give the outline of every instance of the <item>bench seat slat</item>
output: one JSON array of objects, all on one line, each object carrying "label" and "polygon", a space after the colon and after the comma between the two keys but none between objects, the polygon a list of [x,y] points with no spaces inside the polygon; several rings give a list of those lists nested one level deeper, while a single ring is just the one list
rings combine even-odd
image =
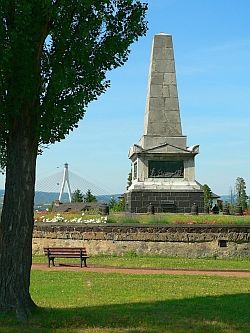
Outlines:
[{"label": "bench seat slat", "polygon": [[[70,255],[70,254],[74,255],[78,255],[78,256],[80,255],[80,251],[52,251],[48,250],[50,251],[45,254],[54,255],[55,253],[55,255],[59,254]],[[82,255],[86,255],[86,251],[82,251]]]},{"label": "bench seat slat", "polygon": [[[65,258],[80,258],[79,254],[78,256],[73,254],[68,254],[64,255],[66,254],[62,254],[58,253],[60,254],[51,254],[50,257]],[[88,256],[86,255],[82,255],[82,257],[88,258]]]}]

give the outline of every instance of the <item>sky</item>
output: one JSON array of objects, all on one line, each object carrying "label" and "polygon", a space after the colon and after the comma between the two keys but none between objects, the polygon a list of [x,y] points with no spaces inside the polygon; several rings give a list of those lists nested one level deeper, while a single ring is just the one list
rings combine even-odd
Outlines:
[{"label": "sky", "polygon": [[[143,132],[143,127],[150,56],[153,36],[160,32],[172,34],[173,42],[178,92],[183,135],[187,135],[187,145],[200,144],[200,152],[195,159],[195,179],[202,184],[207,184],[217,195],[228,195],[230,187],[234,187],[236,178],[241,177],[245,180],[248,194],[250,194],[250,67],[250,0],[148,0],[149,9],[147,13],[148,29],[147,35],[132,45],[129,59],[125,65],[111,72],[107,76],[111,81],[111,86],[104,95],[90,104],[83,119],[79,123],[79,127],[64,140],[49,147],[37,161],[37,181],[63,170],[65,162],[69,164],[69,173],[72,172],[112,194],[125,192],[131,165],[127,152],[132,145],[138,144]],[[0,188],[4,188],[4,176],[0,175]]]}]

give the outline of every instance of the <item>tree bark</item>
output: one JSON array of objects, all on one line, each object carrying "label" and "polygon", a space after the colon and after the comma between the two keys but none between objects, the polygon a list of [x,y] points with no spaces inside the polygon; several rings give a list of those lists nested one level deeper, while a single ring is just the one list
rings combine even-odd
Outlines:
[{"label": "tree bark", "polygon": [[33,210],[34,204],[35,174],[37,151],[37,142],[35,138],[35,134],[34,123],[27,118],[19,116],[14,130],[7,140],[7,155],[6,178],[4,201],[3,209],[0,226],[0,312],[5,313],[14,310],[18,319],[23,321],[27,319],[30,312],[35,305],[31,298],[29,291],[30,281],[30,272],[32,261],[32,236],[34,221],[34,214]]}]

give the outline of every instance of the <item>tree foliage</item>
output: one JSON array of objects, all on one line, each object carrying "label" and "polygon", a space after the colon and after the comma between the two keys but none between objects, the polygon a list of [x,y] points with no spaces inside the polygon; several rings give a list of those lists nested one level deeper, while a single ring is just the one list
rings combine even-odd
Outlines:
[{"label": "tree foliage", "polygon": [[132,170],[131,170],[128,175],[127,181],[127,185],[126,189],[128,190],[128,189],[132,184]]},{"label": "tree foliage", "polygon": [[124,197],[119,197],[118,201],[114,196],[112,196],[109,201],[109,206],[110,210],[114,212],[118,212],[125,211],[125,201]]},{"label": "tree foliage", "polygon": [[232,186],[230,186],[229,191],[229,200],[230,206],[233,206],[235,203],[235,195],[236,197],[235,191],[235,187],[234,190]]},{"label": "tree foliage", "polygon": [[52,212],[55,202],[54,200],[53,200],[48,208],[48,212]]},{"label": "tree foliage", "polygon": [[78,189],[76,189],[73,193],[72,198],[72,202],[83,202],[84,200],[84,196],[82,192]]},{"label": "tree foliage", "polygon": [[204,207],[208,207],[211,208],[212,206],[213,199],[213,195],[211,190],[209,186],[206,184],[205,183],[202,187],[204,192]]},{"label": "tree foliage", "polygon": [[240,204],[243,209],[247,209],[247,205],[248,197],[246,193],[246,186],[245,181],[242,177],[238,177],[236,178],[235,187],[236,199],[238,204]]},{"label": "tree foliage", "polygon": [[90,189],[87,190],[84,200],[85,198],[85,202],[97,202],[97,200],[96,196],[93,195]]},{"label": "tree foliage", "polygon": [[109,204],[108,204],[110,209],[114,209],[117,203],[117,201],[114,196],[111,196],[110,201],[109,199]]},{"label": "tree foliage", "polygon": [[147,6],[136,0],[77,0],[73,1],[63,0],[0,0],[0,27],[0,166],[6,169],[6,178],[4,202],[0,228],[0,312],[7,312],[14,309],[19,319],[24,320],[34,305],[29,293],[30,271],[32,260],[32,243],[35,172],[37,155],[49,144],[62,140],[76,127],[79,120],[83,118],[86,108],[90,102],[96,99],[109,87],[110,83],[106,78],[106,73],[124,64],[128,58],[130,45],[147,31],[145,18]]},{"label": "tree foliage", "polygon": [[124,64],[129,54],[128,46],[146,32],[145,17],[146,6],[137,1],[94,0],[77,1],[59,0],[27,1],[23,0],[15,1],[2,0],[1,5],[1,18],[3,22],[0,32],[0,59],[1,77],[0,86],[2,99],[0,112],[1,126],[0,131],[3,154],[8,137],[16,125],[15,120],[22,110],[31,107],[33,116],[35,117],[36,137],[40,145],[51,143],[64,139],[67,134],[77,126],[77,122],[83,118],[87,105],[105,91],[110,84],[106,77],[106,72]]}]

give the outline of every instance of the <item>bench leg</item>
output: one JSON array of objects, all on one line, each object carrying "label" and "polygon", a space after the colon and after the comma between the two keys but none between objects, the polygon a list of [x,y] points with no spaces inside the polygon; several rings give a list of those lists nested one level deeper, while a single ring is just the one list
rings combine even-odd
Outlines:
[{"label": "bench leg", "polygon": [[52,266],[55,266],[54,259],[55,258],[49,258],[48,256],[48,267],[50,267],[50,261],[52,261]]},{"label": "bench leg", "polygon": [[86,258],[80,258],[80,268],[82,268],[82,262],[84,262],[84,267],[87,267],[86,260]]}]

